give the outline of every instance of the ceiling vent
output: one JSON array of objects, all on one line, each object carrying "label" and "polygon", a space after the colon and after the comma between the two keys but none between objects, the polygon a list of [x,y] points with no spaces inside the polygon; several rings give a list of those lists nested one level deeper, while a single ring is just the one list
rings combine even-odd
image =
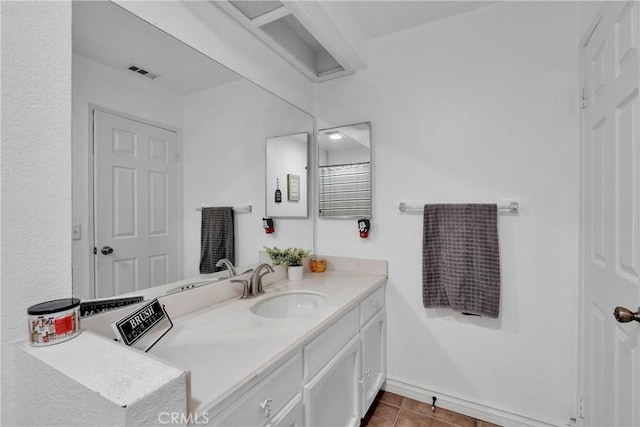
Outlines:
[{"label": "ceiling vent", "polygon": [[142,76],[143,76],[152,80],[156,79],[159,75],[155,73],[153,73],[141,67],[134,64],[132,64],[128,66],[127,65],[126,69],[131,70],[130,71]]},{"label": "ceiling vent", "polygon": [[338,4],[327,4],[317,1],[294,2],[229,0],[213,2],[248,29],[266,44],[311,80],[317,82],[351,74],[358,70],[366,67],[361,41],[353,36],[353,26],[348,34],[339,30],[333,20]]}]

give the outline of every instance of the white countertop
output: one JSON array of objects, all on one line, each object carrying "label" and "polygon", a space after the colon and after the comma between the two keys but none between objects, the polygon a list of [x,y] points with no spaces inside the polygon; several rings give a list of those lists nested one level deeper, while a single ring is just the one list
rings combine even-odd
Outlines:
[{"label": "white countertop", "polygon": [[[306,273],[302,281],[283,280],[265,288],[265,294],[258,297],[246,299],[235,298],[194,312],[173,320],[174,327],[148,352],[180,369],[191,372],[191,392],[189,406],[191,411],[202,412],[210,409],[266,369],[277,363],[286,355],[297,347],[313,338],[327,326],[384,283],[386,275],[346,271],[328,271],[321,273]],[[324,295],[327,301],[316,310],[302,317],[282,318],[269,318],[257,316],[250,311],[251,306],[264,299],[282,292],[309,291]]]}]

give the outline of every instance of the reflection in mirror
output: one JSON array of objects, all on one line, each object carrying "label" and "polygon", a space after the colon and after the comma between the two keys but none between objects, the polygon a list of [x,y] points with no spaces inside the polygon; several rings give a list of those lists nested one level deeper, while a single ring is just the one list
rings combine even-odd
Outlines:
[{"label": "reflection in mirror", "polygon": [[266,138],[266,217],[301,217],[306,218],[308,214],[308,178],[307,174],[308,168],[308,133],[300,133],[292,135]]},{"label": "reflection in mirror", "polygon": [[[227,270],[211,274],[199,274],[202,207],[234,207],[235,263],[240,274],[258,263],[259,251],[266,245],[313,247],[313,225],[311,219],[279,221],[277,233],[266,235],[262,228],[265,194],[265,137],[312,132],[314,118],[109,1],[73,1],[72,133],[73,161],[73,294],[80,299],[102,298],[125,294],[144,294],[145,298],[205,285],[230,276]],[[106,146],[99,145],[94,130],[103,133]],[[101,272],[107,272],[108,279],[101,278]],[[146,253],[136,249],[145,247]]]},{"label": "reflection in mirror", "polygon": [[320,130],[318,134],[319,188],[318,187],[319,216],[327,218],[371,218],[371,153],[370,122],[357,124]]}]

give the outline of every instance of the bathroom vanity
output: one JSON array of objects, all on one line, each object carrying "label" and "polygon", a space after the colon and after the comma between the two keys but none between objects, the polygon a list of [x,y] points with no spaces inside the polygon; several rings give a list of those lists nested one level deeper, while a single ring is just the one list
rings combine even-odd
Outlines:
[{"label": "bathroom vanity", "polygon": [[[118,313],[105,313],[83,320],[84,333],[70,342],[68,358],[85,359],[90,350],[81,345],[82,340],[99,341],[103,348],[98,356],[94,350],[90,357],[108,357],[109,352],[117,351],[123,365],[129,356],[139,364],[155,364],[154,370],[183,373],[185,393],[183,405],[175,405],[184,423],[230,426],[357,426],[386,378],[386,331],[385,292],[387,262],[327,256],[327,271],[323,273],[306,272],[302,281],[288,281],[282,267],[271,274],[272,283],[265,279],[265,294],[241,300],[239,287],[227,280],[158,298],[173,320],[174,326],[147,354],[115,342],[109,325],[132,308],[120,309]],[[94,372],[73,373],[73,363],[61,364],[67,343],[60,343],[54,353],[19,343],[18,348],[29,356],[24,360],[37,359],[37,368],[58,371],[81,383],[89,376],[105,377],[86,385],[87,392],[109,399],[110,393],[99,388],[129,381],[126,370],[115,372],[96,371],[99,361],[89,365],[79,364],[76,369]],[[124,413],[141,399],[151,399],[135,418],[123,416],[124,424],[161,424],[167,398],[159,384],[156,391],[141,393],[130,402],[114,401]],[[177,375],[169,376],[175,387]],[[159,395],[157,403],[150,396]],[[135,381],[149,382],[145,377]],[[83,399],[77,399],[76,404],[83,404]],[[83,411],[76,406],[74,413]]]},{"label": "bathroom vanity", "polygon": [[[295,426],[357,426],[385,379],[385,337],[384,280],[360,273],[328,272],[320,278],[311,277],[299,282],[285,282],[268,289],[266,299],[272,293],[276,295],[327,295],[327,301],[315,310],[318,314],[311,313],[304,316],[263,320],[245,319],[238,329],[245,328],[248,340],[237,343],[225,343],[231,347],[244,347],[241,351],[228,350],[239,356],[232,358],[223,357],[205,375],[192,371],[192,398],[199,402],[194,412],[207,412],[213,425],[229,426],[278,425]],[[215,383],[217,378],[233,377],[214,394],[212,383],[197,384],[195,379],[206,375]],[[165,360],[173,357],[164,349],[173,345],[167,341],[154,352]],[[205,403],[198,398],[208,394],[226,398]],[[196,316],[192,321],[202,320],[202,316]],[[234,390],[229,394],[221,390]]]}]

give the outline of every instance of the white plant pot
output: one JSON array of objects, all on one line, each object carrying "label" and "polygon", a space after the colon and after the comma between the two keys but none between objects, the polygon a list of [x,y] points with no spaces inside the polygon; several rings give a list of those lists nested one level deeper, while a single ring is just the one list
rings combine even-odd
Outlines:
[{"label": "white plant pot", "polygon": [[288,266],[288,279],[294,281],[301,280],[303,277],[303,266]]}]

